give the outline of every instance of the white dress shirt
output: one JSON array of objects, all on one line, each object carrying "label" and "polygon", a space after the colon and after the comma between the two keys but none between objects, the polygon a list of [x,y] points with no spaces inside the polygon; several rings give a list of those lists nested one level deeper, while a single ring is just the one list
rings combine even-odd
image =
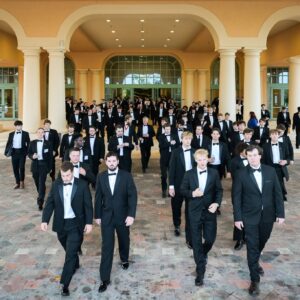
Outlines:
[{"label": "white dress shirt", "polygon": [[214,119],[213,115],[209,115],[210,123],[212,126],[214,123]]},{"label": "white dress shirt", "polygon": [[[184,155],[185,165],[185,171],[188,171],[192,169],[191,153],[191,148],[188,148],[186,149],[182,147]],[[185,150],[189,150],[190,151],[185,151]]]},{"label": "white dress shirt", "polygon": [[44,131],[44,139],[48,141],[49,139],[49,131]]},{"label": "white dress shirt", "polygon": [[79,115],[76,114],[75,117],[75,122],[78,123],[79,123]]},{"label": "white dress shirt", "polygon": [[280,160],[280,155],[279,146],[278,142],[275,144],[273,144],[271,143],[273,158],[273,162],[274,164],[278,164]]},{"label": "white dress shirt", "polygon": [[126,126],[124,126],[124,136],[129,136],[129,125],[126,129]]},{"label": "white dress shirt", "polygon": [[148,125],[143,125],[142,133],[144,135],[142,136],[147,135],[148,135]]},{"label": "white dress shirt", "polygon": [[92,116],[90,115],[89,114],[88,119],[89,126],[92,126]]},{"label": "white dress shirt", "polygon": [[[207,180],[207,168],[206,168],[202,170],[197,167],[197,172],[199,187],[202,192],[204,192],[206,186]],[[202,174],[200,176],[200,172],[203,172]],[[202,171],[206,171],[204,172]]]},{"label": "white dress shirt", "polygon": [[[123,143],[123,137],[118,137],[118,145],[124,144]],[[120,152],[120,156],[124,156],[124,149],[123,148],[119,148]]]},{"label": "white dress shirt", "polygon": [[102,115],[101,111],[98,111],[97,116],[98,114],[98,122],[100,122],[101,124],[102,120]]},{"label": "white dress shirt", "polygon": [[223,127],[224,125],[222,121],[220,122],[219,123],[221,131],[223,130]]},{"label": "white dress shirt", "polygon": [[240,156],[245,167],[246,166],[248,165],[248,160],[241,156]]},{"label": "white dress shirt", "polygon": [[244,134],[240,132],[239,131],[239,136],[241,141],[245,140],[244,139]]},{"label": "white dress shirt", "polygon": [[202,146],[203,136],[204,135],[199,135],[198,137],[197,135],[197,139],[199,142],[199,146],[201,147]]},{"label": "white dress shirt", "polygon": [[[261,172],[257,171],[253,172],[253,174],[254,176],[260,191],[261,193],[262,191],[262,176]],[[252,167],[253,169],[255,168],[253,167]],[[261,167],[260,165],[259,168]],[[256,167],[255,169],[257,169]]]},{"label": "white dress shirt", "polygon": [[[116,179],[118,172],[118,168],[114,171],[112,171],[108,170],[109,186],[110,186],[111,192],[113,196],[114,192],[114,191]],[[114,174],[114,173],[117,175],[109,175],[110,174]]]},{"label": "white dress shirt", "polygon": [[[171,140],[171,136],[170,135],[166,135],[167,140],[170,144]],[[169,152],[171,152],[171,146],[169,146]]]},{"label": "white dress shirt", "polygon": [[16,149],[21,149],[22,147],[22,132],[21,130],[18,134],[18,131],[15,131],[14,137],[13,140],[13,148]]},{"label": "white dress shirt", "polygon": [[78,162],[77,164],[73,164],[74,167],[73,172],[75,178],[79,178],[80,176],[79,170],[80,168],[80,163]]},{"label": "white dress shirt", "polygon": [[215,158],[214,159],[214,162],[210,164],[215,165],[219,165],[221,164],[220,157],[220,147],[219,142],[215,142],[216,143],[218,143],[218,145],[214,145],[214,142],[213,143],[212,141],[212,146],[211,157]]},{"label": "white dress shirt", "polygon": [[159,111],[159,117],[163,117],[163,108],[160,108]]},{"label": "white dress shirt", "polygon": [[90,139],[90,145],[91,155],[94,155],[94,148],[95,138],[97,137],[93,136],[94,137],[90,136],[89,141]]},{"label": "white dress shirt", "polygon": [[43,160],[43,146],[44,142],[42,141],[41,143],[38,139],[37,142],[37,148],[38,160]]},{"label": "white dress shirt", "polygon": [[75,215],[73,210],[71,206],[71,200],[72,190],[74,182],[74,177],[71,182],[72,185],[65,185],[63,186],[64,208],[64,219],[71,219],[75,218]]}]

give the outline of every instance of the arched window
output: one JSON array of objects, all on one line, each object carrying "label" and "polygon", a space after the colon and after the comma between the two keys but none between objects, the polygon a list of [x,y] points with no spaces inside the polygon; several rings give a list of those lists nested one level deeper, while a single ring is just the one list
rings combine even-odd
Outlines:
[{"label": "arched window", "polygon": [[65,58],[64,62],[65,68],[65,91],[66,97],[75,97],[75,66],[72,60],[66,57]]}]

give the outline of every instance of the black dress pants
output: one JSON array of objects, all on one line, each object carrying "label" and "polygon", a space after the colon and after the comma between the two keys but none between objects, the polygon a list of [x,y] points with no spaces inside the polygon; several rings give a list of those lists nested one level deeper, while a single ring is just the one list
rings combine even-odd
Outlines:
[{"label": "black dress pants", "polygon": [[115,236],[115,232],[116,230],[118,240],[119,248],[119,253],[121,262],[128,262],[129,255],[130,239],[130,234],[129,227],[124,224],[115,224],[112,222],[109,224],[101,224],[102,242],[102,249],[100,267],[100,277],[101,281],[109,281],[111,272],[114,252]]},{"label": "black dress pants", "polygon": [[57,233],[58,238],[61,244],[65,251],[65,260],[61,277],[60,283],[67,287],[69,286],[70,282],[75,271],[79,266],[78,250],[81,244],[82,234],[75,221],[75,219],[64,219],[64,228],[62,232]]},{"label": "black dress pants", "polygon": [[42,161],[38,161],[38,165],[36,169],[32,171],[32,174],[35,184],[38,194],[37,204],[43,204],[44,202],[45,195],[46,189],[46,182],[48,170],[48,166],[47,162]]},{"label": "black dress pants", "polygon": [[258,271],[259,265],[259,259],[262,251],[271,234],[273,226],[273,222],[267,223],[260,222],[259,224],[255,225],[244,224],[245,235],[247,248],[247,258],[251,281],[258,282],[260,281],[260,276]]},{"label": "black dress pants", "polygon": [[161,183],[162,191],[166,191],[167,189],[167,183],[168,173],[169,163],[169,159],[164,159],[160,158],[160,162],[161,178]]},{"label": "black dress pants", "polygon": [[21,181],[24,181],[25,175],[25,171],[26,153],[20,149],[13,149],[12,157],[11,158],[13,169],[14,174],[16,182],[16,184],[20,184]]},{"label": "black dress pants", "polygon": [[201,216],[197,214],[190,213],[190,219],[191,233],[193,248],[194,259],[196,264],[196,269],[197,275],[203,278],[206,270],[206,265],[208,252],[210,251],[215,241],[217,232],[217,227],[216,214],[209,213],[207,209],[203,209]]},{"label": "black dress pants", "polygon": [[149,160],[151,156],[151,147],[150,145],[146,145],[140,144],[141,155],[142,169],[144,170],[148,168]]}]

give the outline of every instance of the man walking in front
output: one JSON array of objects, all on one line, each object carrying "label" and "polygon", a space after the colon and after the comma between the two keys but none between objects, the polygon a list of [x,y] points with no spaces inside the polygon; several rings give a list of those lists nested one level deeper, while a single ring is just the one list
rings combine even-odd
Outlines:
[{"label": "man walking in front", "polygon": [[247,255],[248,265],[250,272],[251,283],[248,291],[250,295],[259,295],[259,288],[260,276],[264,274],[264,270],[259,263],[259,259],[262,251],[271,234],[274,222],[276,221],[280,224],[283,224],[285,220],[283,198],[279,181],[274,168],[261,164],[262,151],[260,147],[255,145],[251,145],[246,149],[246,153],[249,165],[241,170],[237,171],[233,185],[232,191],[233,195],[234,217],[235,225],[240,231],[244,227],[247,249]]},{"label": "man walking in front", "polygon": [[137,199],[137,190],[132,175],[128,172],[118,168],[119,161],[117,153],[112,152],[108,152],[105,160],[108,170],[103,172],[98,175],[97,179],[95,201],[95,214],[96,224],[101,225],[102,245],[102,249],[100,267],[100,275],[101,283],[98,290],[101,293],[105,291],[110,283],[110,278],[114,252],[115,230],[118,238],[120,256],[122,269],[127,270],[129,266],[129,251],[130,245],[129,228],[134,222],[136,213]]}]

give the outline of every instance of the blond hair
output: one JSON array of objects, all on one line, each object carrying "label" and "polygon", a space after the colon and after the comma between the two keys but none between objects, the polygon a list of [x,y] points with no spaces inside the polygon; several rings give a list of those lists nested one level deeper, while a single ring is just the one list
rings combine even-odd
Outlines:
[{"label": "blond hair", "polygon": [[208,151],[205,149],[199,149],[194,153],[194,157],[197,162],[197,158],[200,156],[206,156],[208,159]]},{"label": "blond hair", "polygon": [[188,131],[184,131],[182,134],[182,138],[187,137],[193,138],[193,134],[192,133]]}]

